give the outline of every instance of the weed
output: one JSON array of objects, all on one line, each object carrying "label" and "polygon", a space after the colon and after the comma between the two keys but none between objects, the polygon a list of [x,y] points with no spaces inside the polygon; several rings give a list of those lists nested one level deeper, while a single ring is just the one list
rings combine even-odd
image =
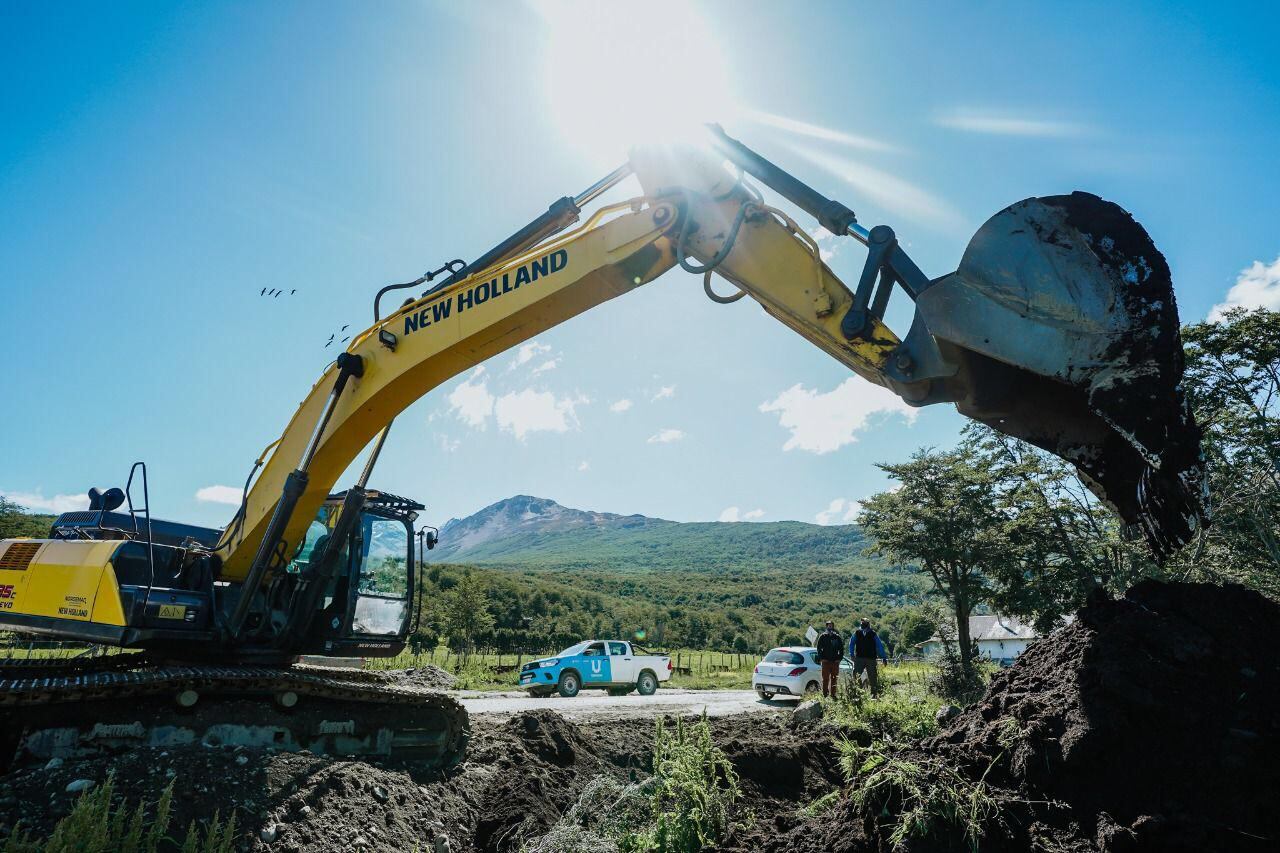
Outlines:
[{"label": "weed", "polygon": [[[176,843],[165,834],[170,823],[173,782],[166,786],[156,805],[154,814],[148,827],[146,804],[140,802],[130,814],[125,802],[113,807],[114,777],[109,775],[104,782],[81,796],[69,814],[58,822],[48,839],[39,842],[18,827],[8,836],[2,849],[4,853],[153,853],[164,843]],[[185,853],[232,853],[237,825],[233,814],[224,824],[216,812],[203,837],[193,820],[180,849]]]},{"label": "weed", "polygon": [[621,838],[620,848],[626,852],[653,851],[660,853],[694,853],[715,846],[729,827],[729,809],[740,796],[737,773],[724,753],[713,743],[705,714],[700,723],[688,727],[678,718],[674,730],[668,729],[661,717],[656,724],[653,764],[653,803],[655,816],[651,825],[643,831],[629,833]]},{"label": "weed", "polygon": [[894,827],[888,839],[895,849],[904,849],[910,840],[936,835],[945,830],[958,833],[971,850],[976,850],[987,822],[998,815],[998,804],[986,785],[985,774],[976,782],[971,781],[943,762],[929,757],[906,758],[889,753],[879,744],[864,749],[846,740],[839,744],[841,768],[853,787],[852,797],[858,807],[884,817],[893,815]]},{"label": "weed", "polygon": [[810,802],[801,809],[802,814],[809,817],[816,817],[824,814],[834,809],[840,799],[840,790],[833,790]]}]

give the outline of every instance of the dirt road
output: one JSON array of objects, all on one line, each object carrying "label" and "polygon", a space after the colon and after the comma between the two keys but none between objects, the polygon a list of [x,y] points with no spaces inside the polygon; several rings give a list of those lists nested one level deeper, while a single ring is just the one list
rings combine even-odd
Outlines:
[{"label": "dirt road", "polygon": [[572,700],[556,696],[539,699],[532,698],[522,691],[491,693],[466,691],[459,695],[470,714],[506,715],[537,709],[550,709],[571,720],[650,717],[666,714],[700,714],[705,710],[709,718],[742,713],[788,711],[795,706],[795,702],[761,701],[752,690],[700,691],[665,688],[650,696],[631,695],[611,698],[605,691],[585,690]]}]

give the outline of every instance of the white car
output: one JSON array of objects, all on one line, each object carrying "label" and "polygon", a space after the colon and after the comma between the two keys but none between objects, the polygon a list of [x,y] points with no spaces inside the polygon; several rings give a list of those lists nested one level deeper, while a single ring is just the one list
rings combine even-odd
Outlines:
[{"label": "white car", "polygon": [[[768,700],[778,696],[787,696],[799,699],[819,694],[821,690],[821,667],[815,647],[780,647],[771,650],[753,670],[752,686],[762,699]],[[852,672],[852,665],[847,658],[841,660],[840,671],[841,676]]]}]

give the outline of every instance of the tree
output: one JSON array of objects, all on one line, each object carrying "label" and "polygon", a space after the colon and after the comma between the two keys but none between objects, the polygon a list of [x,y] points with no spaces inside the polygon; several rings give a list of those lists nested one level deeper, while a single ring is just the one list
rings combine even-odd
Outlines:
[{"label": "tree", "polygon": [[1005,530],[1009,540],[1008,558],[988,572],[990,602],[1002,612],[1031,620],[1044,632],[1056,627],[1063,615],[1077,610],[1097,588],[1118,595],[1142,577],[1162,574],[1139,540],[1125,536],[1120,520],[1094,496],[1071,465],[1033,446],[976,423],[967,426],[959,450],[993,478],[999,507],[1008,520]]},{"label": "tree", "polygon": [[0,496],[0,538],[15,538],[19,537],[38,538],[48,535],[53,516],[28,514],[21,506],[6,498]]},{"label": "tree", "polygon": [[876,552],[900,562],[919,565],[932,581],[935,589],[945,597],[954,616],[960,651],[965,667],[973,663],[968,621],[973,608],[986,597],[986,577],[999,573],[1011,557],[1008,516],[1004,513],[996,479],[963,451],[939,452],[927,449],[916,452],[906,464],[879,464],[880,468],[900,483],[899,489],[878,493],[863,501],[860,522],[874,538]]},{"label": "tree", "polygon": [[478,575],[467,572],[440,598],[440,620],[442,632],[459,653],[467,653],[474,650],[476,639],[494,627],[495,619],[489,608],[489,599],[486,585]]},{"label": "tree", "polygon": [[1194,548],[1179,556],[1177,564],[1183,573],[1212,580],[1231,579],[1275,596],[1280,594],[1280,311],[1232,309],[1218,322],[1206,322],[1186,327],[1182,332],[1186,357],[1185,384],[1188,400],[1204,432],[1203,445],[1208,469],[1213,521]]}]

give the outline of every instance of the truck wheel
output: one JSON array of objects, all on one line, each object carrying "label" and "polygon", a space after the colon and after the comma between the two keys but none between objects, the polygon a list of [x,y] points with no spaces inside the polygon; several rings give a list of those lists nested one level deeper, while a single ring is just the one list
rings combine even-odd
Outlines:
[{"label": "truck wheel", "polygon": [[647,671],[640,674],[636,687],[639,694],[647,696],[655,693],[658,688],[658,682],[653,673]]},{"label": "truck wheel", "polygon": [[578,694],[581,688],[581,684],[579,676],[573,672],[565,672],[561,677],[557,686],[557,690],[560,696],[567,698],[573,698]]}]

